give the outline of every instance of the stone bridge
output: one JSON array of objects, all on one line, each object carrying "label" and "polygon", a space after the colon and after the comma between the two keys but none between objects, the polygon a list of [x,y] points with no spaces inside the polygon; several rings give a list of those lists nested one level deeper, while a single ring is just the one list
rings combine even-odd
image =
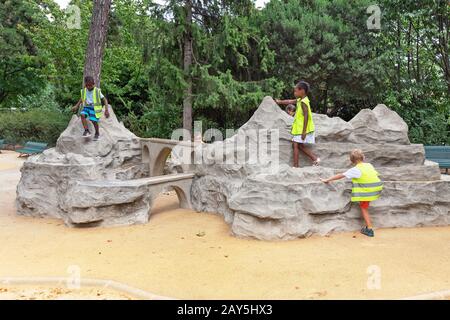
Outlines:
[{"label": "stone bridge", "polygon": [[158,195],[167,190],[173,189],[176,193],[181,208],[192,208],[191,199],[191,189],[194,173],[188,172],[190,168],[189,164],[181,166],[183,172],[164,175],[165,163],[175,146],[185,146],[182,152],[189,152],[190,157],[194,143],[173,140],[153,138],[141,138],[142,162],[148,165],[149,177],[137,179],[119,180],[77,181],[71,185],[65,200],[67,213],[64,219],[66,224],[72,226],[103,226],[142,223],[147,223],[150,217],[152,207]]},{"label": "stone bridge", "polygon": [[[180,141],[167,139],[153,138],[141,138],[140,141],[141,141],[142,161],[148,164],[149,174],[151,176],[159,176],[164,174],[164,169],[166,161],[172,151],[176,146],[179,147],[182,152],[189,152],[188,159],[192,164],[193,156],[193,148],[196,144],[191,142],[185,141]],[[187,172],[192,171],[188,160],[187,163],[181,166],[183,172]]]}]

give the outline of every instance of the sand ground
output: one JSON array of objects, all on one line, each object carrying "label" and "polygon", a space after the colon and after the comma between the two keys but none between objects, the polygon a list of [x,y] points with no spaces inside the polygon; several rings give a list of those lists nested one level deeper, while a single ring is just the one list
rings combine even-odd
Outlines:
[{"label": "sand ground", "polygon": [[[20,176],[19,169],[23,160],[18,160],[16,153],[5,151],[0,155],[0,277],[69,277],[74,267],[80,271],[81,277],[116,281],[163,296],[194,299],[362,299],[402,298],[430,292],[450,289],[450,227],[438,227],[376,230],[376,238],[367,238],[355,232],[281,242],[262,241],[232,237],[228,226],[220,216],[178,208],[178,202],[174,194],[160,195],[148,224],[113,228],[67,228],[61,221],[17,216],[14,211],[15,189]],[[122,299],[133,298],[127,295],[102,289],[88,288],[76,291],[61,287],[56,288],[37,286],[8,286],[0,284],[0,299],[10,298],[29,299],[84,298]]]},{"label": "sand ground", "polygon": [[36,286],[32,287],[28,285],[18,285],[14,286],[4,286],[0,287],[0,300],[79,300],[131,300],[134,298],[129,295],[115,291],[101,288],[89,288],[71,289],[60,287]]}]

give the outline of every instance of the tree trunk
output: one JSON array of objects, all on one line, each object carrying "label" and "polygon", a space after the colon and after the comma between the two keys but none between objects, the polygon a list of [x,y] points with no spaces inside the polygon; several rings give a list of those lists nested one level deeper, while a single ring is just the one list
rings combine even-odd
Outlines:
[{"label": "tree trunk", "polygon": [[397,90],[400,90],[401,82],[401,57],[400,53],[401,47],[401,26],[400,17],[398,17],[397,20]]},{"label": "tree trunk", "polygon": [[416,78],[418,83],[421,82],[420,67],[419,50],[420,50],[419,43],[420,39],[419,34],[420,20],[418,23],[418,26],[416,30]]},{"label": "tree trunk", "polygon": [[432,23],[436,25],[437,29],[437,33],[428,36],[429,41],[434,44],[436,51],[437,55],[439,55],[439,66],[441,67],[443,74],[445,82],[446,81],[448,90],[446,94],[450,95],[450,50],[449,46],[450,38],[450,22],[449,15],[448,2],[444,0],[441,0],[436,3],[436,14],[432,17],[434,21]]},{"label": "tree trunk", "polygon": [[187,87],[184,94],[183,105],[183,128],[187,130],[191,133],[191,140],[192,138],[192,78],[190,74],[191,70],[192,60],[193,62],[192,41],[192,0],[185,0],[185,11],[186,15],[185,20],[185,27],[183,43],[183,67],[187,84]]},{"label": "tree trunk", "polygon": [[412,27],[412,20],[410,17],[408,20],[408,24],[407,43],[407,71],[409,79],[410,84],[411,83],[412,77],[411,71],[412,59],[411,37]]},{"label": "tree trunk", "polygon": [[445,5],[446,5],[444,1],[440,2],[443,7],[443,14],[439,15],[438,19],[439,23],[438,22],[439,35],[438,40],[439,38],[439,44],[442,63],[442,69],[444,76],[445,82],[446,80],[448,90],[447,92],[450,96],[450,56],[449,47],[450,37],[449,39],[450,31],[450,20],[449,15],[444,13],[448,13],[448,8],[446,12]]},{"label": "tree trunk", "polygon": [[83,77],[83,83],[85,76],[93,76],[96,86],[100,87],[100,80],[102,60],[104,48],[105,47],[108,25],[109,14],[111,5],[111,0],[95,0],[91,21],[88,44],[85,57],[85,61]]}]

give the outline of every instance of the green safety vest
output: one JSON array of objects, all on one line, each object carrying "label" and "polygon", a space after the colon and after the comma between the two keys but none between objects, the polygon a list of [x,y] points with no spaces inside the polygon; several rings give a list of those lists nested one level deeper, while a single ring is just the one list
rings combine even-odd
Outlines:
[{"label": "green safety vest", "polygon": [[383,182],[378,178],[378,173],[370,163],[360,163],[355,166],[362,172],[360,178],[355,178],[351,180],[353,184],[351,202],[372,201],[378,199],[380,195],[383,188]]},{"label": "green safety vest", "polygon": [[304,97],[303,99],[299,98],[297,100],[297,105],[291,132],[292,135],[299,135],[303,134],[304,116],[302,106],[302,102],[306,104],[307,105],[308,113],[308,121],[306,131],[307,134],[311,132],[315,131],[315,126],[313,121],[312,114],[310,106],[310,101],[308,97]]},{"label": "green safety vest", "polygon": [[[94,87],[93,90],[93,105],[95,113],[96,118],[100,118],[102,115],[102,107],[101,100],[100,89],[96,87]],[[88,89],[84,88],[82,89],[81,90],[81,95],[82,105],[83,107],[87,104],[85,104],[86,100],[86,94],[87,90]]]}]

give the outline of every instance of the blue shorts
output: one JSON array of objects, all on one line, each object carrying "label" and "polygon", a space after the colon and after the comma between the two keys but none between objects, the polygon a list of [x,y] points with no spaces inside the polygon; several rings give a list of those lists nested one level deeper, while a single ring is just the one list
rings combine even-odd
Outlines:
[{"label": "blue shorts", "polygon": [[80,115],[84,116],[90,120],[96,122],[100,121],[99,120],[99,118],[97,118],[95,114],[94,107],[92,106],[85,106],[81,112],[80,111]]}]

